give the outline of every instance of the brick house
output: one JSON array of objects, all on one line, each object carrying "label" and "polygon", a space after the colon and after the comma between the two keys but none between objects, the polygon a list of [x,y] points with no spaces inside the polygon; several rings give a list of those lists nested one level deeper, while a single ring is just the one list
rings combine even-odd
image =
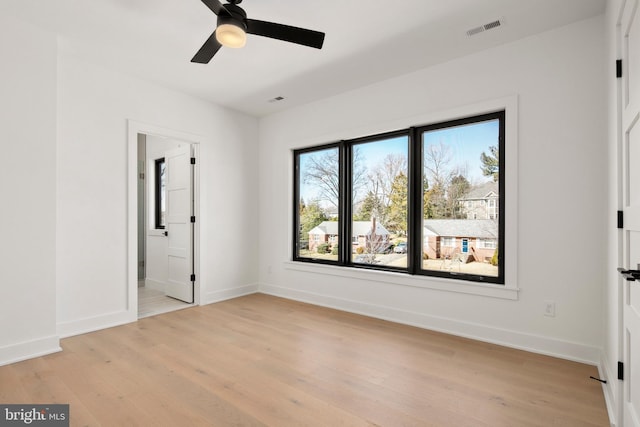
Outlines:
[{"label": "brick house", "polygon": [[423,221],[423,243],[424,251],[430,259],[452,259],[456,257],[460,258],[465,262],[477,261],[486,262],[490,261],[497,247],[498,239],[498,224],[496,220],[482,219],[432,219]]},{"label": "brick house", "polygon": [[[388,238],[389,234],[388,230],[382,225],[374,221],[354,221],[352,224],[352,231],[353,235],[352,240],[353,252],[360,246],[365,250],[369,247],[375,247],[387,245],[389,240]],[[339,221],[324,221],[309,231],[309,250],[315,251],[320,244],[327,243],[332,247],[338,243],[339,225]],[[372,229],[375,229],[375,233],[371,233]]]}]

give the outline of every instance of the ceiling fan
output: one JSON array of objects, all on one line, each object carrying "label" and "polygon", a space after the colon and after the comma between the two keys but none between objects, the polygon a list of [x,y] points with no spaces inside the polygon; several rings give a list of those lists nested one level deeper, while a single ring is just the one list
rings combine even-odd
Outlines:
[{"label": "ceiling fan", "polygon": [[191,60],[190,62],[207,64],[222,46],[237,48],[243,47],[246,42],[246,34],[252,34],[272,38],[315,48],[321,49],[324,41],[325,34],[321,32],[280,24],[252,19],[248,19],[244,10],[237,5],[243,0],[228,0],[228,3],[223,5],[219,0],[201,0],[205,5],[217,15],[217,25],[216,29]]}]

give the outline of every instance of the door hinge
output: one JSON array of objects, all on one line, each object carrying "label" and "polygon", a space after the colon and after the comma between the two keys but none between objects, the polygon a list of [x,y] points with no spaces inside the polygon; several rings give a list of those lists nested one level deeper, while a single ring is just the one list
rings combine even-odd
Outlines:
[{"label": "door hinge", "polygon": [[618,380],[624,380],[624,366],[623,362],[618,361]]},{"label": "door hinge", "polygon": [[191,274],[190,279],[191,282],[195,282],[196,280],[196,276],[195,274]]},{"label": "door hinge", "polygon": [[622,76],[622,59],[618,59],[617,61],[616,59],[616,78],[621,78]]},{"label": "door hinge", "polygon": [[618,210],[620,211],[617,211],[617,228],[619,229],[623,229],[624,227],[623,215],[623,211],[622,210]]},{"label": "door hinge", "polygon": [[142,180],[146,179],[145,178],[145,174],[144,173],[140,173],[139,175],[139,179]]},{"label": "door hinge", "polygon": [[190,222],[193,223],[197,222],[196,221],[196,217],[195,216],[191,216],[190,218]]},{"label": "door hinge", "polygon": [[195,165],[196,163],[196,159],[195,157],[191,157],[190,162],[190,164]]}]

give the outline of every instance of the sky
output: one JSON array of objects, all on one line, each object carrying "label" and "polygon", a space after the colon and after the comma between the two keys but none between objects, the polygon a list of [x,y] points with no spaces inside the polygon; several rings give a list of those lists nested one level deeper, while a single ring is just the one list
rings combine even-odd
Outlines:
[{"label": "sky", "polygon": [[499,126],[499,120],[494,120],[456,127],[432,131],[424,134],[423,139],[425,146],[442,142],[450,148],[452,158],[451,165],[455,165],[459,167],[466,167],[468,180],[474,184],[480,184],[492,179],[482,175],[480,157],[483,152],[489,154],[489,146],[498,146]]},{"label": "sky", "polygon": [[[499,122],[497,119],[488,121],[430,131],[423,133],[423,143],[425,148],[432,144],[438,145],[442,143],[449,147],[450,161],[448,167],[466,169],[467,179],[473,184],[480,184],[491,180],[493,178],[483,176],[481,169],[481,153],[489,153],[489,147],[498,145]],[[407,156],[408,150],[408,136],[401,136],[370,143],[358,144],[360,152],[360,157],[367,169],[371,169],[382,162],[388,154],[398,154]],[[300,196],[307,202],[317,198],[317,193],[313,187],[300,181]],[[301,171],[304,171],[308,161],[315,153],[307,153],[300,157]]]}]

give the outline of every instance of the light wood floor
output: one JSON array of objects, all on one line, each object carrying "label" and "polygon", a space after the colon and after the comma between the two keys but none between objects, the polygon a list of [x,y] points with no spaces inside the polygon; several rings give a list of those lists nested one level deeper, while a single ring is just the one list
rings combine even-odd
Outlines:
[{"label": "light wood floor", "polygon": [[114,426],[367,426],[609,426],[601,386],[588,377],[597,374],[595,367],[575,363],[263,295],[255,295],[142,319],[135,323],[62,340],[62,352],[0,368],[0,403],[70,403],[71,425]]}]

